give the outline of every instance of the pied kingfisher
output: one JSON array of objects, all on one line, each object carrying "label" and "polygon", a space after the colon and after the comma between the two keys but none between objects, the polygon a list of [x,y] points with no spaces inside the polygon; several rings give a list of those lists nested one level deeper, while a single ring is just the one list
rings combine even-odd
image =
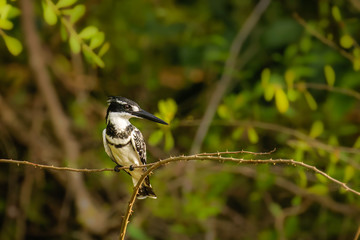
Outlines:
[{"label": "pied kingfisher", "polygon": [[[123,170],[131,176],[135,187],[142,174],[146,171],[146,168],[135,168],[132,166],[136,166],[146,164],[146,145],[141,132],[134,126],[130,123],[129,119],[133,117],[138,118],[147,119],[159,123],[167,125],[167,123],[151,114],[141,109],[137,103],[126,98],[117,96],[110,96],[107,101],[109,105],[107,110],[106,119],[107,128],[103,130],[103,142],[105,150],[108,156],[117,164],[114,169],[117,173],[119,171],[118,167],[125,166],[129,166],[129,169]],[[139,190],[137,197],[139,199],[143,199],[148,197],[156,199],[156,196],[150,184],[149,176],[147,176]]]}]

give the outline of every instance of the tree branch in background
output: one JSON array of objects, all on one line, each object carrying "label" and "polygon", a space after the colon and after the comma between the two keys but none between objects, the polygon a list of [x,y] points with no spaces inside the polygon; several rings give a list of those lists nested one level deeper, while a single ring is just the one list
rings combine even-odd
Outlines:
[{"label": "tree branch in background", "polygon": [[240,29],[232,44],[230,49],[229,56],[226,60],[223,73],[211,97],[208,105],[195,136],[194,141],[190,150],[191,154],[197,153],[200,151],[202,143],[211,123],[217,108],[222,98],[231,82],[236,63],[237,58],[240,52],[245,41],[263,13],[267,8],[270,3],[270,0],[260,0],[258,4],[255,7],[253,11]]},{"label": "tree branch in background", "polygon": [[346,58],[352,62],[354,61],[354,57],[352,55],[345,51],[332,41],[321,35],[317,30],[313,28],[297,13],[293,13],[293,15],[294,19],[308,31],[311,35],[315,37],[324,44],[332,48],[337,51]]},{"label": "tree branch in background", "polygon": [[[35,25],[35,21],[33,1],[29,0],[22,0],[20,2],[22,14],[22,22],[29,59],[29,63],[34,74],[34,78],[43,98],[49,112],[50,117],[55,135],[59,142],[61,143],[64,154],[63,159],[68,159],[70,166],[76,166],[79,155],[80,149],[78,144],[70,129],[70,122],[63,110],[57,93],[52,83],[51,78],[46,65],[43,46]],[[96,206],[96,202],[87,191],[85,184],[81,175],[68,172],[68,178],[71,179],[68,183],[71,190],[75,198],[79,217],[88,230],[99,234],[105,231],[106,227],[104,224],[100,224],[106,219],[106,213],[103,211],[99,211],[100,208]],[[89,221],[89,214],[92,214],[96,213],[98,217],[97,221]]]}]

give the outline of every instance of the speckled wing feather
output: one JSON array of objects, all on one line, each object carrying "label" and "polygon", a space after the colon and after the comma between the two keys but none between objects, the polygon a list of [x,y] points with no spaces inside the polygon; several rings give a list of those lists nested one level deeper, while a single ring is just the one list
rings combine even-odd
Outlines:
[{"label": "speckled wing feather", "polygon": [[103,142],[104,148],[107,154],[112,160],[112,161],[116,162],[111,151],[111,149],[110,149],[106,140],[106,129],[104,129],[103,132]]},{"label": "speckled wing feather", "polygon": [[137,153],[141,162],[144,164],[146,164],[146,145],[141,132],[140,132],[136,127],[132,133],[132,135],[131,142],[132,140],[132,145]]}]

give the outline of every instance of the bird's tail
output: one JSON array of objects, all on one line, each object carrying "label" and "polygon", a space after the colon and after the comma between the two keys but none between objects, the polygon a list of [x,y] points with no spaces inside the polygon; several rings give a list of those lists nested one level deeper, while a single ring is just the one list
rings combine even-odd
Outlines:
[{"label": "bird's tail", "polygon": [[149,197],[150,198],[156,199],[157,197],[152,188],[150,183],[149,176],[147,176],[144,181],[140,188],[139,189],[137,196],[137,199],[144,199]]}]

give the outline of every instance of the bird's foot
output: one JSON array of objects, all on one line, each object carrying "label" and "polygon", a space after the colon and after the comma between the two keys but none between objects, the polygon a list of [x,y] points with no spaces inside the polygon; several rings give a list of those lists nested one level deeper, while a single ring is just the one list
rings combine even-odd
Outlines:
[{"label": "bird's foot", "polygon": [[119,168],[123,167],[120,165],[116,165],[114,168],[115,173],[116,172],[119,172],[121,170]]},{"label": "bird's foot", "polygon": [[133,165],[130,165],[129,168],[130,171],[133,171],[134,169]]}]

